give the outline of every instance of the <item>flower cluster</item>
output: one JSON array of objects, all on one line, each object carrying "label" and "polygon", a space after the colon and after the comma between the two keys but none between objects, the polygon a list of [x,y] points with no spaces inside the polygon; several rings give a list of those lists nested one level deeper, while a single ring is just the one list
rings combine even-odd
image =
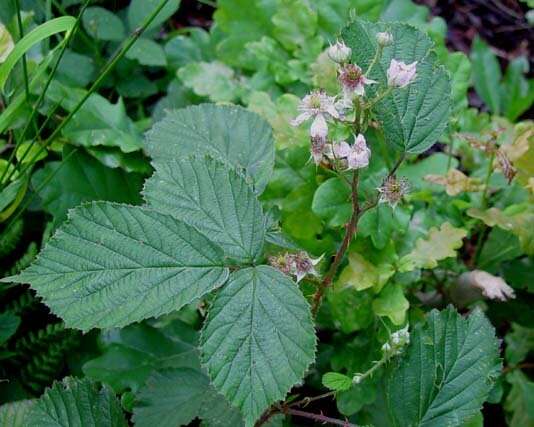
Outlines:
[{"label": "flower cluster", "polygon": [[[331,96],[323,90],[314,90],[302,99],[298,107],[299,115],[290,123],[294,126],[298,126],[307,121],[311,121],[310,131],[311,155],[316,165],[322,165],[339,170],[353,170],[368,167],[371,153],[363,133],[367,127],[370,114],[364,109],[368,109],[395,88],[404,88],[416,78],[417,61],[409,64],[392,58],[387,73],[387,80],[381,89],[378,81],[370,79],[368,75],[380,57],[384,48],[394,43],[393,37],[388,31],[376,34],[377,49],[376,56],[365,71],[357,64],[352,61],[353,51],[340,40],[328,48],[327,53],[330,59],[337,64],[337,74],[341,91],[335,96]],[[384,183],[381,200],[394,204],[400,200],[407,189],[404,181],[390,180]],[[353,133],[353,141],[337,140],[329,135],[332,122],[336,122]],[[372,91],[374,98],[366,102],[367,88],[370,84],[378,87]]]},{"label": "flower cluster", "polygon": [[320,262],[322,258],[312,259],[304,250],[297,253],[288,253],[276,256],[271,256],[269,259],[269,264],[285,274],[295,276],[297,283],[301,281],[307,275],[319,276],[318,272],[316,271],[315,266]]},{"label": "flower cluster", "polygon": [[378,188],[379,195],[379,203],[387,203],[394,208],[401,200],[404,195],[407,194],[410,188],[409,182],[404,178],[400,178],[398,179],[394,176],[388,176],[384,181],[381,187]]}]

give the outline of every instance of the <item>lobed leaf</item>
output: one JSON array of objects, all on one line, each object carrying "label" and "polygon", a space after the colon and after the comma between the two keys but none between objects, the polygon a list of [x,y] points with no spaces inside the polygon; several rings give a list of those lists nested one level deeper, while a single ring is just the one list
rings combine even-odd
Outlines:
[{"label": "lobed leaf", "polygon": [[170,160],[196,155],[207,155],[236,167],[245,169],[247,175],[253,177],[256,191],[261,194],[269,179],[274,165],[274,146],[271,128],[267,122],[256,114],[237,106],[221,106],[210,104],[203,104],[169,112],[165,118],[154,126],[152,130],[147,134],[147,150],[155,165]]},{"label": "lobed leaf", "polygon": [[284,398],[291,387],[301,380],[309,366],[314,361],[315,335],[309,305],[294,282],[272,267],[260,266],[241,270],[232,274],[230,281],[218,294],[210,310],[201,335],[201,360],[206,366],[214,387],[226,397],[232,405],[237,406],[243,415],[246,426],[251,427],[261,414],[273,403]]},{"label": "lobed leaf", "polygon": [[1,280],[22,283],[30,283],[55,314],[62,318],[69,327],[87,330],[93,327],[117,327],[176,310],[220,286],[226,281],[228,271],[224,266],[223,251],[194,228],[172,217],[144,208],[104,202],[97,202],[77,208],[71,211],[68,221],[62,225],[31,266],[18,275]]},{"label": "lobed leaf", "polygon": [[145,183],[144,196],[148,203],[160,212],[167,213],[203,231],[213,241],[219,244],[227,256],[242,262],[249,262],[259,258],[265,237],[265,220],[260,203],[250,186],[241,175],[221,162],[205,157],[197,157],[156,163],[156,173]]},{"label": "lobed leaf", "polygon": [[434,310],[429,314],[426,324],[417,326],[411,337],[411,342],[404,356],[391,365],[385,380],[386,398],[392,425],[401,427],[406,426],[435,427],[460,425],[477,414],[491,389],[501,367],[499,356],[499,346],[494,329],[480,310],[476,310],[469,317],[464,318],[451,307],[441,312]]}]

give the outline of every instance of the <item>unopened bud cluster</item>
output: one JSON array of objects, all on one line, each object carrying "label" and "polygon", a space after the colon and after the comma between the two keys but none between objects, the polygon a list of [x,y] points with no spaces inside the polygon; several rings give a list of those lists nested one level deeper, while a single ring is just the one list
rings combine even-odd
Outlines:
[{"label": "unopened bud cluster", "polygon": [[383,354],[387,357],[391,357],[399,354],[403,351],[404,347],[408,345],[410,341],[410,335],[408,329],[408,325],[406,327],[397,331],[390,335],[389,341],[382,345]]}]

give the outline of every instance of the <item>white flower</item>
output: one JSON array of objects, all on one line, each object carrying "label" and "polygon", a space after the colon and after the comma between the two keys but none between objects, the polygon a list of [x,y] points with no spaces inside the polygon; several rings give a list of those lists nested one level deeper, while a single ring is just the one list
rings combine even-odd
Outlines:
[{"label": "white flower", "polygon": [[401,88],[406,86],[412,82],[416,76],[416,69],[417,61],[410,64],[406,64],[403,62],[392,59],[389,67],[387,73],[388,85],[392,87],[397,87]]},{"label": "white flower", "polygon": [[330,59],[335,62],[341,64],[346,62],[350,59],[352,51],[349,47],[344,44],[344,42],[337,41],[336,43],[332,45],[328,48],[327,53]]},{"label": "white flower", "polygon": [[323,90],[317,90],[319,91],[314,91],[304,97],[299,104],[298,109],[300,113],[291,123],[293,126],[297,126],[309,119],[314,118],[310,129],[310,134],[312,138],[326,138],[328,133],[328,127],[326,118],[334,118],[339,119],[339,114],[335,107],[335,98],[327,95]]},{"label": "white flower", "polygon": [[390,45],[393,41],[393,37],[390,33],[386,32],[380,32],[376,34],[376,39],[378,44],[382,47],[384,47]]},{"label": "white flower", "polygon": [[345,141],[334,142],[332,145],[328,145],[325,152],[328,157],[335,160],[341,161],[346,164],[346,169],[359,169],[368,166],[371,153],[370,149],[367,147],[364,135],[360,134],[355,137],[355,143],[351,146]]},{"label": "white flower", "polygon": [[361,68],[354,64],[347,64],[340,70],[339,79],[343,89],[344,97],[348,99],[352,99],[356,96],[363,96],[365,93],[365,85],[377,83],[376,81],[366,78],[363,73]]}]

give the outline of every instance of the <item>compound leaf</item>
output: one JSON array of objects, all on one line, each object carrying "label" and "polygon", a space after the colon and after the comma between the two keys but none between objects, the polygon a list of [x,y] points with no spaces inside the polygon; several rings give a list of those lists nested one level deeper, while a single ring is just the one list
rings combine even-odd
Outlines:
[{"label": "compound leaf", "polygon": [[218,294],[209,312],[201,337],[201,359],[207,368],[214,387],[242,412],[247,427],[251,427],[261,414],[273,403],[284,398],[292,386],[299,382],[314,359],[315,335],[309,306],[298,287],[284,275],[271,267],[261,266],[241,270],[233,274],[228,284]]},{"label": "compound leaf", "polygon": [[205,157],[200,157],[156,163],[156,173],[145,183],[144,196],[148,203],[159,211],[170,214],[204,232],[213,241],[219,244],[229,257],[242,261],[252,261],[261,254],[265,235],[265,221],[260,204],[252,189],[241,175],[221,162]]},{"label": "compound leaf", "polygon": [[451,307],[441,312],[434,310],[429,314],[426,324],[417,326],[411,337],[411,342],[404,356],[391,365],[386,378],[386,398],[393,426],[442,427],[461,424],[478,413],[500,371],[499,346],[494,329],[481,311],[477,310],[465,319]]},{"label": "compound leaf", "polygon": [[374,66],[369,74],[370,78],[379,82],[377,85],[370,85],[366,89],[371,97],[386,91],[387,81],[387,70],[392,59],[410,63],[417,61],[417,77],[408,87],[394,90],[375,105],[375,111],[387,141],[402,151],[410,153],[420,153],[431,147],[439,138],[447,125],[451,107],[450,95],[451,91],[450,79],[444,67],[440,66],[435,53],[431,50],[433,46],[430,38],[422,32],[407,24],[395,23],[384,23],[374,24],[357,19],[342,31],[342,37],[348,46],[352,48],[352,60],[366,71],[375,56],[377,48],[376,33],[386,31],[392,34],[394,41],[391,45],[384,48],[381,58]]},{"label": "compound leaf", "polygon": [[261,192],[265,187],[270,177],[274,164],[274,145],[271,127],[266,121],[256,114],[237,106],[221,106],[209,104],[205,104],[172,111],[147,134],[147,151],[154,160],[154,164],[198,154],[202,155],[207,154],[232,166],[245,169],[246,174],[254,178],[256,192]]},{"label": "compound leaf", "polygon": [[42,251],[36,261],[19,275],[1,280],[31,284],[49,307],[70,327],[87,330],[93,327],[117,327],[176,310],[220,286],[225,282],[229,271],[223,266],[223,253],[221,249],[192,227],[172,217],[144,208],[105,202],[98,202],[72,209],[68,219],[60,228]]}]

